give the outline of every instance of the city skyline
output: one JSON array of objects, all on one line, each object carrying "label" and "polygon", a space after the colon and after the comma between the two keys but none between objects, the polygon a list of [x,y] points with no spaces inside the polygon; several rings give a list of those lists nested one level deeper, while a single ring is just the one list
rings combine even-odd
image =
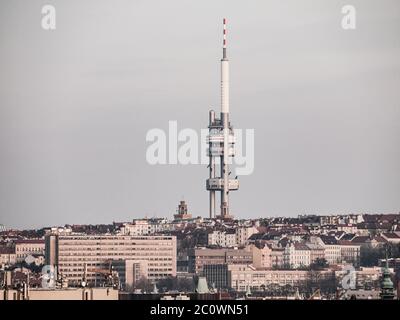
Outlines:
[{"label": "city skyline", "polygon": [[[400,67],[397,33],[400,21],[395,13],[400,5],[395,1],[353,1],[357,11],[357,29],[344,31],[340,26],[342,2],[338,1],[318,5],[313,1],[289,1],[240,5],[223,3],[183,4],[180,0],[159,4],[160,13],[154,11],[151,4],[118,1],[116,6],[98,0],[95,5],[71,0],[67,5],[54,0],[57,11],[57,29],[50,32],[40,29],[41,2],[5,1],[0,12],[1,33],[0,84],[0,145],[2,158],[0,170],[0,223],[16,229],[71,224],[94,224],[115,221],[128,221],[146,216],[172,217],[178,201],[184,197],[193,216],[208,217],[209,203],[204,181],[208,177],[206,165],[149,165],[146,161],[146,132],[153,128],[167,129],[169,120],[178,121],[178,128],[206,129],[208,122],[207,112],[210,108],[219,109],[219,63],[221,48],[221,19],[226,16],[229,22],[229,55],[231,66],[231,116],[236,128],[255,129],[255,169],[252,175],[241,177],[241,189],[232,198],[232,214],[237,218],[256,218],[272,216],[296,216],[300,214],[398,213],[400,209],[400,121],[398,78]],[[183,5],[186,14],[178,13]]]}]

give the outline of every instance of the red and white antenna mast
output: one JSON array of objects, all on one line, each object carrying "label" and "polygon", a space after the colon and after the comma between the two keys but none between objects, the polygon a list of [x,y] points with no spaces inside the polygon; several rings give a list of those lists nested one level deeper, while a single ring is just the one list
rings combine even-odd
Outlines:
[{"label": "red and white antenna mast", "polygon": [[226,20],[226,18],[224,18],[223,21],[223,58],[226,59],[226,55],[227,41],[226,34],[227,36]]}]

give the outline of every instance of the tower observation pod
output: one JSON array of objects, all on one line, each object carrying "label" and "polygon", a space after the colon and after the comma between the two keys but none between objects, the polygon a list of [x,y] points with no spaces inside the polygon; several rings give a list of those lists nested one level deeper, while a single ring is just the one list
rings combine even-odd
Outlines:
[{"label": "tower observation pod", "polygon": [[[221,111],[219,119],[213,110],[209,111],[209,135],[207,136],[209,165],[209,178],[206,182],[206,187],[210,194],[210,209],[209,207],[210,218],[218,218],[226,220],[234,218],[230,213],[229,206],[229,192],[239,189],[239,183],[238,179],[230,179],[230,173],[229,164],[235,155],[234,144],[235,146],[235,140],[233,128],[230,124],[229,117],[229,61],[227,57],[227,44],[226,37],[227,33],[226,24],[226,19],[223,19],[223,56],[221,60]],[[220,214],[216,216],[216,192],[220,192]]]}]

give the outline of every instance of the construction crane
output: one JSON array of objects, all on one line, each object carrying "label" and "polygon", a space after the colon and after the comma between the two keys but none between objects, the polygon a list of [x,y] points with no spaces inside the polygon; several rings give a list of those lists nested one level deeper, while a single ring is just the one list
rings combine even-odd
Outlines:
[{"label": "construction crane", "polygon": [[119,279],[118,274],[117,272],[113,270],[112,264],[112,260],[109,260],[108,263],[108,269],[98,269],[100,268],[89,269],[88,271],[93,273],[100,274],[104,275],[104,278],[107,286],[116,287],[120,286],[119,285]]},{"label": "construction crane", "polygon": [[320,300],[321,298],[321,294],[320,289],[316,289],[318,290],[315,290],[313,294],[310,296],[309,300]]}]

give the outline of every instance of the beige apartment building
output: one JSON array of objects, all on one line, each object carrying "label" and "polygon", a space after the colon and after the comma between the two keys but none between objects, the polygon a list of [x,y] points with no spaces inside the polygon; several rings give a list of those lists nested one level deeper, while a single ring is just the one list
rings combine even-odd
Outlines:
[{"label": "beige apartment building", "polygon": [[17,263],[24,261],[27,256],[32,255],[44,255],[45,253],[45,242],[44,240],[26,239],[24,240],[17,240],[15,243],[15,247],[16,259]]},{"label": "beige apartment building", "polygon": [[275,247],[271,244],[263,243],[255,243],[257,244],[252,244],[247,247],[253,254],[253,266],[260,269],[265,269],[280,268],[284,266],[284,248]]},{"label": "beige apartment building", "polygon": [[122,289],[130,291],[134,288],[137,283],[143,278],[148,278],[148,271],[149,273],[148,262],[145,260],[114,260],[112,263],[113,268],[118,274]]},{"label": "beige apartment building", "polygon": [[[86,282],[91,285],[100,285],[105,279],[105,275],[111,266],[116,265],[118,261],[130,260],[130,265],[137,261],[141,267],[145,266],[147,270],[141,270],[141,274],[146,276],[150,280],[155,280],[171,276],[176,276],[176,236],[136,236],[114,235],[77,235],[51,235],[46,238],[46,252],[48,252],[46,259],[47,263],[58,267],[58,273],[68,280],[69,285],[79,285],[86,271]],[[123,269],[137,271],[137,268],[128,267]],[[124,273],[124,278],[130,278],[130,275]],[[131,277],[136,277],[137,273]]]}]

